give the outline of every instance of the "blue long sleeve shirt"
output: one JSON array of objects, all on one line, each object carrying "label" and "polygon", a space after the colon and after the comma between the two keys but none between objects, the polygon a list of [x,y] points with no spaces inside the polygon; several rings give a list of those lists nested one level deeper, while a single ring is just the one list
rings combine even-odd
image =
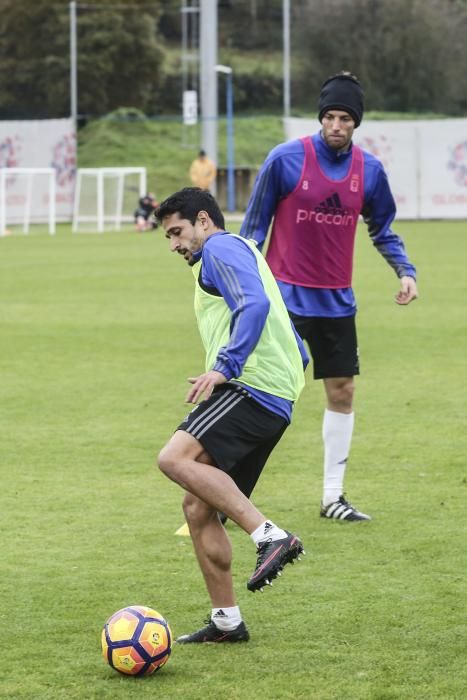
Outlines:
[{"label": "blue long sleeve shirt", "polygon": [[[297,185],[301,176],[305,154],[302,140],[297,139],[279,145],[270,152],[258,174],[239,235],[254,239],[261,250],[265,241],[279,201],[291,193]],[[402,240],[391,228],[396,212],[396,207],[383,166],[372,154],[364,151],[364,204],[361,212],[374,245],[399,277],[407,275],[415,278],[416,270],[409,260]],[[334,289],[308,288],[277,281],[288,310],[300,316],[339,317],[355,315],[357,306],[352,288]],[[311,135],[320,167],[327,178],[338,180],[345,178],[350,168],[352,149],[340,154],[329,147],[319,133]]]},{"label": "blue long sleeve shirt", "polygon": [[[202,258],[201,279],[203,286],[213,293],[217,293],[222,296],[232,313],[229,342],[219,350],[213,369],[220,372],[230,381],[240,376],[247,359],[256,347],[264,327],[271,303],[265,292],[258,269],[254,254],[242,240],[225,232],[219,232],[210,236],[206,241],[201,252],[193,256],[196,259]],[[269,410],[281,416],[290,423],[293,405],[291,401],[242,384],[256,401]],[[291,323],[305,367],[309,359],[304,345]]]}]

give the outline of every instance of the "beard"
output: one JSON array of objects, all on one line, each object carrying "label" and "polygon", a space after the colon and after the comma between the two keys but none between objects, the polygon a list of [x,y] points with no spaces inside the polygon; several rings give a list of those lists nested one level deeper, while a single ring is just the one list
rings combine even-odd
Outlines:
[{"label": "beard", "polygon": [[187,249],[180,249],[177,251],[179,255],[183,256],[185,260],[189,266],[193,266],[196,262],[193,258],[192,252]]}]

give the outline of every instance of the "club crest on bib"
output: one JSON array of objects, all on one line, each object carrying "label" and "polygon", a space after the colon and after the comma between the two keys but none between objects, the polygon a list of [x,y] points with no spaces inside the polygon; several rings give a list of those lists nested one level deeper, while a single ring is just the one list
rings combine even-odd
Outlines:
[{"label": "club crest on bib", "polygon": [[360,178],[359,174],[353,173],[350,182],[350,191],[355,193],[359,192],[360,186]]}]

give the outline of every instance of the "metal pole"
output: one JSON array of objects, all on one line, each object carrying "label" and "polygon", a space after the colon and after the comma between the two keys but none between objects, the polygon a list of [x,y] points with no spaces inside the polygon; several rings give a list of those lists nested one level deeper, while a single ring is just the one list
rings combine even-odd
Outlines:
[{"label": "metal pole", "polygon": [[76,9],[76,2],[72,1],[69,6],[70,20],[70,110],[71,116],[74,122],[75,130],[77,125],[78,109],[77,84],[77,32]]},{"label": "metal pole", "polygon": [[199,147],[198,108],[199,82],[199,14],[200,10],[198,0],[183,0],[181,9],[182,17],[182,54],[181,58],[182,72],[182,145],[189,148]]},{"label": "metal pole", "polygon": [[[217,0],[200,0],[200,75],[202,135],[202,147],[213,161],[217,164],[218,160],[218,143],[217,139],[218,117],[218,104],[217,81],[215,74],[215,66],[217,62],[217,47],[218,43],[217,28]],[[211,185],[211,192],[216,195],[215,182]]]},{"label": "metal pole", "polygon": [[290,117],[290,0],[283,0],[283,104],[284,118]]},{"label": "metal pole", "polygon": [[229,212],[235,211],[235,189],[234,166],[234,145],[233,122],[233,85],[232,81],[233,71],[231,67],[219,64],[214,67],[217,73],[222,73],[226,75],[226,110],[227,132],[227,208]]},{"label": "metal pole", "polygon": [[181,37],[182,59],[182,96],[187,88],[187,66],[188,38],[188,31],[187,27],[188,21],[188,9],[186,4],[186,0],[183,0],[181,10],[181,30],[182,28]]},{"label": "metal pole", "polygon": [[229,212],[234,212],[236,208],[235,195],[234,157],[234,144],[233,121],[233,95],[232,72],[227,74],[226,93],[227,141],[227,208]]}]

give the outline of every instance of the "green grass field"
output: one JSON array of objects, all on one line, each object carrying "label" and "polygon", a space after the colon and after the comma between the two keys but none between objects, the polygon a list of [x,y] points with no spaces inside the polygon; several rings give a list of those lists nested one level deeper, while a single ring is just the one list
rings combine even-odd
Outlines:
[{"label": "green grass field", "polygon": [[[200,126],[183,127],[179,120],[147,120],[142,122],[120,121],[102,119],[92,121],[78,132],[78,167],[127,166],[139,166],[147,168],[148,188],[154,192],[159,201],[180,188],[191,184],[189,177],[189,168],[200,147]],[[238,117],[235,121],[235,163],[237,167],[250,167],[256,170],[260,166],[270,149],[285,139],[282,119],[278,116],[257,116],[253,117]],[[224,168],[227,162],[226,147],[226,126],[225,119],[220,118],[218,130],[218,165]]]},{"label": "green grass field", "polygon": [[105,665],[100,653],[100,631],[109,614],[128,604],[148,604],[167,616],[175,635],[194,630],[211,609],[188,538],[173,535],[182,522],[180,490],[154,469],[155,456],[185,413],[186,377],[202,370],[202,354],[192,311],[192,276],[181,258],[170,254],[162,234],[71,234],[69,226],[60,226],[54,238],[41,229],[0,239],[0,282],[1,556],[0,579],[2,643],[0,697],[21,700],[171,698],[241,700],[336,700],[465,699],[467,682],[465,659],[466,527],[466,276],[467,240],[465,222],[400,223],[397,227],[419,269],[420,300],[403,309],[392,301],[399,284],[385,263],[373,250],[364,230],[358,237],[355,275],[362,374],[357,383],[355,436],[346,482],[348,497],[375,518],[370,524],[343,524],[320,521],[322,386],[309,379],[296,409],[294,422],[273,455],[255,493],[255,502],[270,518],[301,535],[309,554],[263,594],[249,594],[245,584],[257,558],[250,538],[229,523],[234,549],[234,574],[239,603],[253,639],[247,645],[173,649],[172,657],[162,671],[146,679],[124,678]]}]

